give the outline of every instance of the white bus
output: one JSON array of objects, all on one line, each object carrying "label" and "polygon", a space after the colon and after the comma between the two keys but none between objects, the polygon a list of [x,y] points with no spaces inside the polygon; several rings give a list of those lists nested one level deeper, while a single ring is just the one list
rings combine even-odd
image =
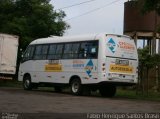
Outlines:
[{"label": "white bus", "polygon": [[90,35],[63,37],[50,37],[46,38],[38,39],[30,43],[24,54],[20,65],[19,72],[19,81],[23,81],[23,86],[25,90],[29,90],[42,84],[46,84],[50,85],[54,87],[56,91],[60,91],[65,86],[70,86],[72,94],[76,95],[80,95],[86,91],[94,91],[98,90],[102,96],[111,97],[115,95],[117,86],[128,86],[136,84],[138,80],[138,61],[137,50],[133,40],[127,36],[108,34],[98,34],[96,35]]}]

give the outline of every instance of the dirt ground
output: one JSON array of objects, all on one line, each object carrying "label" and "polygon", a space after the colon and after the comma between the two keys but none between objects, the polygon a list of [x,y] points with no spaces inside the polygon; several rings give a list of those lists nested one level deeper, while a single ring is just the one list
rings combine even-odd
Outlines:
[{"label": "dirt ground", "polygon": [[51,117],[55,116],[55,118],[59,119],[61,118],[56,116],[62,116],[62,114],[64,118],[70,118],[74,115],[78,116],[79,118],[81,117],[90,118],[88,117],[92,116],[87,114],[96,113],[148,113],[159,113],[160,111],[160,102],[157,102],[138,100],[123,99],[117,98],[104,98],[97,96],[74,96],[68,93],[56,93],[53,91],[36,90],[32,91],[24,91],[23,89],[17,88],[0,88],[0,109],[1,117],[10,116],[16,116],[16,114],[18,114],[25,118],[25,116],[41,118],[45,118],[47,114]]}]

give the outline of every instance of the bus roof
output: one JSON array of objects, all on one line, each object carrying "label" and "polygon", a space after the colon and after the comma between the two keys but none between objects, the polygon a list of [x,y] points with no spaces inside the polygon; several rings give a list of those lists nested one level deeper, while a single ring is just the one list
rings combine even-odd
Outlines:
[{"label": "bus roof", "polygon": [[124,35],[110,34],[92,34],[88,35],[82,35],[68,36],[61,36],[63,37],[59,36],[51,36],[47,38],[43,38],[37,39],[31,42],[30,45],[35,44],[41,44],[56,43],[67,42],[80,41],[93,40],[97,40],[97,38],[102,37],[106,35],[112,35],[116,36],[114,35],[118,36],[130,38],[130,37]]}]

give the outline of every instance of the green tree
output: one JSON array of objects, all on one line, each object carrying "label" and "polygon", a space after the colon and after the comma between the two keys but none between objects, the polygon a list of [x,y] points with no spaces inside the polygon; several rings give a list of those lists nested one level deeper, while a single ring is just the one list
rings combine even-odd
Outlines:
[{"label": "green tree", "polygon": [[154,10],[160,15],[160,0],[143,0],[144,2],[144,7],[143,8],[145,12],[155,11]]},{"label": "green tree", "polygon": [[66,16],[64,12],[62,11],[58,11],[60,12],[55,11],[53,6],[50,4],[50,0],[0,0],[0,23],[1,21],[0,28],[0,32],[5,33],[14,34],[19,36],[20,38],[20,48],[25,49],[25,48],[28,44],[28,43],[37,38],[47,37],[50,35],[55,35],[62,36],[67,28],[69,28],[69,25],[62,19]]},{"label": "green tree", "polygon": [[[24,50],[29,43],[33,40],[38,38],[47,37],[51,35],[54,35],[61,36],[64,34],[65,30],[69,28],[69,25],[62,19],[67,15],[62,11],[58,11],[60,12],[55,11],[53,6],[50,4],[50,0],[0,0],[0,33],[6,33],[11,34],[18,35],[20,39],[19,45],[19,49],[23,49]],[[21,57],[21,52],[18,53],[18,58],[17,63],[19,66],[19,64]],[[17,70],[18,72],[18,67]]]},{"label": "green tree", "polygon": [[[141,76],[139,76],[141,81],[145,79],[146,76],[147,86],[147,91],[148,93],[149,83],[149,72],[151,68],[155,67],[160,65],[160,55],[158,54],[150,55],[149,53],[149,49],[150,48],[146,47],[143,49],[138,49],[139,63],[139,73],[140,71],[139,75]],[[143,72],[147,71],[146,72],[146,73]],[[146,75],[143,75],[144,74]]]}]

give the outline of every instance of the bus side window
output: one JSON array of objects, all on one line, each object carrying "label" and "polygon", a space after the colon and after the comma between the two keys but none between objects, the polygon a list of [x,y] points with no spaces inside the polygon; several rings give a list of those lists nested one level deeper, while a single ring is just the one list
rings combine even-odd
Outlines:
[{"label": "bus side window", "polygon": [[72,58],[74,59],[78,58],[78,50],[79,52],[80,43],[73,43],[72,48]]},{"label": "bus side window", "polygon": [[79,53],[79,58],[85,58],[89,59],[93,58],[97,58],[98,52],[98,41],[89,41],[87,42],[82,42],[81,45]]},{"label": "bus side window", "polygon": [[35,51],[34,58],[32,59],[39,60],[41,59],[41,55],[42,45],[38,45],[35,47]]},{"label": "bus side window", "polygon": [[63,59],[72,59],[72,44],[70,43],[66,43],[64,46]]},{"label": "bus side window", "polygon": [[88,43],[86,42],[82,42],[79,50],[79,58],[83,58],[81,59],[86,58],[87,58],[87,49],[88,51],[87,46]]},{"label": "bus side window", "polygon": [[37,60],[45,60],[47,57],[48,45],[37,45],[35,49],[34,59]]},{"label": "bus side window", "polygon": [[42,48],[42,54],[41,55],[43,56],[41,56],[43,60],[47,59],[47,56],[49,45],[43,45]]},{"label": "bus side window", "polygon": [[87,57],[90,58],[97,58],[98,52],[98,41],[93,41],[95,42],[91,42],[88,44],[88,48]]},{"label": "bus side window", "polygon": [[25,52],[22,60],[23,62],[29,60],[31,60],[33,57],[34,50],[34,46],[29,46]]},{"label": "bus side window", "polygon": [[35,51],[35,46],[31,46],[30,55],[29,54],[29,59],[33,59],[34,49]]},{"label": "bus side window", "polygon": [[56,44],[51,44],[49,48],[48,56],[47,59],[55,59],[56,48]]},{"label": "bus side window", "polygon": [[57,44],[56,52],[55,57],[55,59],[61,59],[62,58],[63,46],[65,45],[61,44]]}]

